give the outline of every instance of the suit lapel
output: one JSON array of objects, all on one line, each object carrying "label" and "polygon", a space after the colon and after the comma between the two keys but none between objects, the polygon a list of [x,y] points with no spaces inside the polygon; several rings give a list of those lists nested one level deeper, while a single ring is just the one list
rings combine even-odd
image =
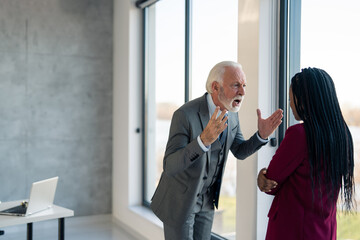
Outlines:
[{"label": "suit lapel", "polygon": [[236,131],[236,124],[237,126],[236,120],[237,114],[235,113],[229,112],[228,116],[228,122],[227,131],[228,129],[226,144],[225,159],[227,159],[227,156],[232,143],[235,137]]},{"label": "suit lapel", "polygon": [[[200,120],[202,127],[202,132],[204,129],[207,125],[210,119],[209,114],[209,110],[207,102],[207,94],[209,93],[205,93],[203,97],[201,99],[200,103],[199,112],[198,112]],[[210,158],[210,152],[212,151],[208,151],[207,153],[206,151],[207,159],[207,168],[206,166],[207,171],[209,170]]]}]

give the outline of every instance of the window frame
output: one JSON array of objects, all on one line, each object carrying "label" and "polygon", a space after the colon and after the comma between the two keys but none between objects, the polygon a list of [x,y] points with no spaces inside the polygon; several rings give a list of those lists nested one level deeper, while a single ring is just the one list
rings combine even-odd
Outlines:
[{"label": "window frame", "polygon": [[[146,181],[147,177],[146,172],[147,163],[146,148],[146,137],[147,139],[146,126],[147,119],[148,117],[146,112],[147,100],[147,95],[148,91],[149,81],[147,74],[147,69],[149,68],[147,60],[148,58],[148,41],[149,27],[147,19],[149,14],[148,7],[154,4],[158,1],[150,1],[153,3],[146,5],[143,9],[143,37],[142,41],[143,55],[142,63],[143,67],[142,86],[143,84],[142,93],[143,98],[142,101],[142,127],[143,131],[142,144],[142,202],[143,206],[150,207],[150,202],[146,198]],[[191,41],[192,31],[191,27],[192,17],[192,0],[185,0],[185,70],[184,68],[185,74],[184,85],[185,99],[184,103],[188,102],[190,97],[191,77]],[[140,2],[145,2],[143,1],[137,1]],[[137,2],[136,5],[139,7]]]},{"label": "window frame", "polygon": [[297,122],[291,113],[289,102],[289,92],[290,82],[293,75],[300,71],[300,45],[301,23],[301,0],[281,0],[280,3],[279,16],[280,20],[279,27],[279,81],[278,85],[279,99],[279,108],[283,109],[284,112],[283,121],[279,127],[279,132],[278,141],[279,145],[284,138],[286,129]]},{"label": "window frame", "polygon": [[[149,13],[147,8],[160,0],[140,0],[136,2],[136,6],[142,9],[143,13],[142,14],[143,18],[142,20],[143,36],[142,41],[143,55],[142,64],[143,72],[142,77],[143,81],[142,94],[143,97],[142,102],[142,129],[143,129],[142,146],[142,205],[150,209],[150,202],[146,198],[146,181],[147,177],[146,172],[147,163],[146,148],[146,139],[147,135],[146,130],[147,115],[146,111],[147,101],[147,95],[149,80],[147,74],[147,69],[149,68],[147,60],[148,58],[148,43],[149,25],[147,21]],[[184,0],[185,6],[185,65],[185,70],[184,68],[185,76],[184,82],[185,92],[185,103],[189,101],[190,97],[191,89],[192,63],[192,4],[193,0]],[[211,240],[225,240],[227,239],[215,233],[212,233]]]}]

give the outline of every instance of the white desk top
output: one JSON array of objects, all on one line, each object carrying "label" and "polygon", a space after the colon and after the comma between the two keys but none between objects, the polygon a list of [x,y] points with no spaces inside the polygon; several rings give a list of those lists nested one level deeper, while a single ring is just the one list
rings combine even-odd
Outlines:
[{"label": "white desk top", "polygon": [[[57,219],[61,218],[74,216],[74,211],[69,209],[64,208],[56,205],[53,205],[53,207],[48,209],[25,217],[19,216],[12,216],[0,215],[0,227],[3,227],[16,225],[42,221],[46,220]],[[21,203],[22,201],[23,200],[18,200],[20,201],[4,202],[0,203],[0,210],[3,210]]]}]

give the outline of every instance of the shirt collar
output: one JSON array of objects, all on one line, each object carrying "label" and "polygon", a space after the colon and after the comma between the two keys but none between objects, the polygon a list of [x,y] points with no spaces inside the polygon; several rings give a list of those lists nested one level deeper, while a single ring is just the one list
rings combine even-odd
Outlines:
[{"label": "shirt collar", "polygon": [[[210,117],[210,119],[213,114],[216,108],[216,107],[212,99],[212,97],[210,93],[208,94],[207,95],[207,100],[209,112]],[[222,114],[221,113],[220,110],[218,115]]]},{"label": "shirt collar", "polygon": [[[207,97],[208,108],[209,112],[209,116],[211,119],[211,117],[215,111],[216,107],[216,106],[213,101],[212,97],[210,93],[208,93],[206,97]],[[219,111],[217,116],[218,118],[221,113],[221,111]],[[228,116],[228,112],[224,115],[227,116]]]}]

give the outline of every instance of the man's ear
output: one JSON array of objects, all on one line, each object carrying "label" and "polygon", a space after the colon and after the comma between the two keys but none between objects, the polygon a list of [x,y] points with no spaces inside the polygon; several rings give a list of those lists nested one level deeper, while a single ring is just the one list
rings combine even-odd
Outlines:
[{"label": "man's ear", "polygon": [[214,91],[218,91],[220,86],[219,87],[219,83],[216,81],[215,80],[212,84],[212,90]]}]

